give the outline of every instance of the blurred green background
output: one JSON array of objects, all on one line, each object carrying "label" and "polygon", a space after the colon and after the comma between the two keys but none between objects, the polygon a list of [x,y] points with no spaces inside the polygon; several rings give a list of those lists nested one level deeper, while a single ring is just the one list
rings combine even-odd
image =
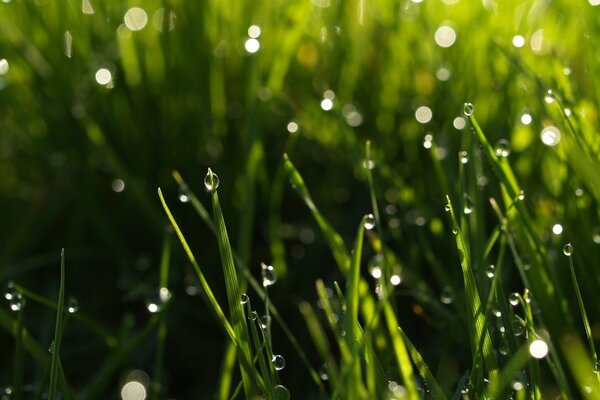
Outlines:
[{"label": "blurred green background", "polygon": [[[376,189],[386,226],[386,241],[397,254],[407,276],[399,291],[400,323],[449,390],[455,386],[470,358],[468,344],[461,339],[463,302],[444,307],[437,299],[445,287],[462,292],[460,267],[444,212],[445,194],[457,195],[458,151],[472,145],[462,112],[464,101],[475,103],[477,117],[492,144],[504,138],[511,145],[510,161],[528,198],[541,236],[556,258],[566,237],[580,246],[576,258],[585,298],[600,290],[598,188],[567,154],[543,143],[539,134],[551,125],[564,133],[564,123],[544,100],[551,88],[577,117],[588,147],[598,155],[598,97],[600,93],[600,8],[591,1],[348,0],[192,1],[2,0],[0,14],[0,282],[15,281],[34,292],[54,299],[58,289],[59,248],[67,248],[67,295],[77,299],[81,312],[91,316],[117,337],[128,337],[150,319],[144,303],[158,287],[158,266],[167,224],[155,191],[160,185],[215,291],[224,299],[224,287],[216,240],[187,202],[182,202],[170,172],[177,169],[210,211],[203,181],[208,166],[220,176],[219,192],[232,244],[258,277],[261,261],[274,264],[281,278],[270,294],[310,356],[314,351],[296,307],[300,300],[315,301],[314,280],[342,281],[323,237],[306,208],[288,186],[280,166],[285,151],[301,171],[320,209],[349,244],[358,222],[371,208],[363,167],[365,140],[373,141]],[[196,282],[178,243],[174,243],[170,282],[174,298],[169,317],[166,364],[169,397],[210,399],[215,393],[226,339],[206,305],[194,294]],[[92,379],[107,352],[104,342],[79,323],[71,321],[64,335],[62,364],[73,388],[81,389]],[[274,345],[289,360],[281,378],[298,399],[316,395],[303,367],[282,334],[274,329]],[[51,342],[54,310],[30,303],[24,323],[41,344]],[[131,369],[153,370],[154,350],[152,336],[128,357],[113,376],[114,386]],[[13,340],[4,329],[0,334],[0,385],[10,384]],[[483,199],[500,193],[484,160],[478,159],[477,185]],[[43,372],[31,361],[26,370],[26,382],[40,383]],[[490,228],[496,221],[487,205],[480,217]],[[588,311],[598,334],[599,311],[592,306]],[[506,277],[507,289],[520,289],[518,280]],[[557,223],[564,229],[559,236],[551,232]]]}]

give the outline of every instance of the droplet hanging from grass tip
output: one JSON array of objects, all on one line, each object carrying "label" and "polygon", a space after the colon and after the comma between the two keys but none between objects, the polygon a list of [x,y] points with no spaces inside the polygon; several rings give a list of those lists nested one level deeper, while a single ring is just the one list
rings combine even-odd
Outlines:
[{"label": "droplet hanging from grass tip", "polygon": [[368,214],[364,216],[363,222],[364,228],[368,230],[372,230],[375,226],[376,222],[375,221],[375,216],[374,218],[373,214]]},{"label": "droplet hanging from grass tip", "polygon": [[281,385],[275,385],[273,389],[274,396],[275,400],[289,400],[291,396],[289,391],[285,386]]},{"label": "droplet hanging from grass tip", "polygon": [[272,357],[272,361],[273,367],[277,370],[282,370],[284,367],[285,369],[286,362],[284,357],[280,355],[273,355]]},{"label": "droplet hanging from grass tip", "polygon": [[463,111],[466,116],[472,116],[474,113],[474,109],[475,111],[474,105],[471,103],[468,102],[464,104]]},{"label": "droplet hanging from grass tip", "polygon": [[264,263],[261,263],[261,271],[262,281],[263,287],[267,288],[269,286],[273,285],[277,280],[277,274],[273,266],[272,265],[268,265]]},{"label": "droplet hanging from grass tip", "polygon": [[216,191],[219,186],[220,182],[219,177],[209,169],[204,179],[204,184],[206,188],[209,192]]},{"label": "droplet hanging from grass tip", "polygon": [[495,152],[496,156],[503,158],[507,158],[511,153],[511,147],[509,142],[505,139],[500,139],[495,145]]},{"label": "droplet hanging from grass tip", "polygon": [[573,253],[573,247],[571,243],[566,243],[568,244],[564,245],[563,250],[564,255],[568,257],[571,257]]}]

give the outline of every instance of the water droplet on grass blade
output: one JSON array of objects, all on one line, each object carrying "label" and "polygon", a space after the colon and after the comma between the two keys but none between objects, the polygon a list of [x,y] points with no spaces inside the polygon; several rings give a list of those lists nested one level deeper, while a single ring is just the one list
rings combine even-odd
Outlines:
[{"label": "water droplet on grass blade", "polygon": [[257,311],[253,311],[255,310],[251,311],[248,317],[250,320],[255,321],[258,319],[258,315]]},{"label": "water droplet on grass blade", "polygon": [[367,159],[363,161],[363,168],[367,169],[368,170],[372,170],[374,169],[376,165],[374,161],[370,159]]},{"label": "water droplet on grass blade", "polygon": [[270,316],[264,315],[260,317],[260,325],[262,329],[268,329],[270,326],[271,320]]},{"label": "water droplet on grass blade", "polygon": [[70,297],[67,304],[67,311],[71,314],[73,314],[79,311],[79,305],[77,299]]},{"label": "water droplet on grass blade", "polygon": [[242,293],[240,296],[240,302],[241,304],[245,304],[249,301],[249,297],[246,293]]},{"label": "water droplet on grass blade", "polygon": [[454,300],[454,293],[453,289],[449,286],[444,286],[444,287],[441,292],[440,297],[440,301],[444,304],[451,304]]},{"label": "water droplet on grass blade", "polygon": [[274,399],[277,400],[289,400],[290,398],[290,393],[288,389],[284,386],[282,385],[277,385],[273,387]]},{"label": "water droplet on grass blade", "polygon": [[563,248],[563,252],[565,256],[569,257],[572,256],[573,252],[573,247],[571,243],[567,243]]},{"label": "water droplet on grass blade", "polygon": [[514,336],[521,336],[524,332],[524,327],[521,321],[520,320],[515,318],[511,323]]},{"label": "water droplet on grass blade", "polygon": [[472,116],[474,113],[474,105],[471,103],[465,103],[463,109],[464,114],[467,116]]},{"label": "water droplet on grass blade", "polygon": [[465,164],[467,164],[469,160],[469,157],[467,151],[461,151],[457,154],[459,155],[459,159],[460,163]]},{"label": "water droplet on grass blade", "polygon": [[279,355],[273,355],[271,360],[274,368],[277,370],[282,370],[284,367],[285,369],[286,362],[283,356]]},{"label": "water droplet on grass blade", "polygon": [[188,185],[183,185],[179,187],[178,194],[178,198],[180,202],[185,203],[186,203],[190,201],[189,192],[189,188],[186,186]]},{"label": "water droplet on grass blade", "polygon": [[495,265],[491,264],[486,268],[486,276],[491,279],[494,278],[495,274]]},{"label": "water droplet on grass blade", "polygon": [[207,190],[211,192],[216,190],[219,186],[220,180],[219,182],[219,177],[209,169],[204,179],[204,184]]},{"label": "water droplet on grass blade", "polygon": [[277,280],[277,274],[273,266],[264,264],[265,263],[261,263],[261,269],[262,283],[265,288],[274,284]]},{"label": "water droplet on grass blade", "polygon": [[15,312],[19,311],[23,308],[25,304],[25,300],[20,292],[13,292],[10,299],[9,300],[9,307],[11,311]]},{"label": "water droplet on grass blade", "polygon": [[541,359],[545,357],[548,353],[548,346],[546,342],[540,339],[535,339],[529,346],[529,351],[531,356],[537,359]]},{"label": "water droplet on grass blade", "polygon": [[511,149],[510,145],[508,141],[504,139],[501,139],[496,143],[495,148],[495,152],[496,156],[504,158],[508,157],[511,153]]},{"label": "water droplet on grass blade", "polygon": [[518,306],[520,302],[520,297],[519,293],[515,292],[514,292],[509,295],[509,303],[513,306]]},{"label": "water droplet on grass blade", "polygon": [[368,230],[370,230],[374,228],[375,226],[375,217],[372,215],[374,214],[367,214],[364,218],[363,220],[364,228]]}]

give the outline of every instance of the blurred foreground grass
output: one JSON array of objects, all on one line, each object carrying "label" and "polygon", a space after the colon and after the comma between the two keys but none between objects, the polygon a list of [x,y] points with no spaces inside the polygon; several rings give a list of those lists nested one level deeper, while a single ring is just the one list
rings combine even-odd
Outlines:
[{"label": "blurred foreground grass", "polygon": [[[595,1],[366,1],[146,1],[142,3],[107,1],[4,0],[0,5],[0,281],[14,299],[26,298],[26,306],[7,302],[0,311],[0,383],[28,399],[48,390],[52,354],[44,352],[53,339],[59,282],[59,248],[66,247],[65,304],[78,312],[64,316],[58,386],[91,398],[117,397],[132,372],[158,398],[228,398],[242,379],[246,395],[269,384],[286,386],[295,398],[389,396],[513,396],[517,398],[596,397],[600,388],[592,370],[594,340],[600,339],[600,315],[596,306],[600,289],[600,140],[597,133],[600,80],[600,10]],[[202,303],[205,290],[171,233],[155,189],[160,187],[217,301],[238,310],[223,323],[213,317],[214,303]],[[267,331],[241,331],[239,313],[264,310],[260,262],[273,266],[280,279],[267,291],[289,333],[274,322]],[[273,374],[268,357],[252,371],[239,357],[243,378],[227,340],[227,323],[232,323],[234,339],[243,336],[246,355],[276,350],[285,356],[286,367]],[[229,237],[213,235],[212,204],[203,182],[208,166],[220,176],[219,198]],[[239,286],[224,282],[221,262],[227,238],[238,269]],[[550,355],[538,364],[522,349],[539,338],[550,346]],[[363,233],[355,233],[365,214],[374,214],[376,228]],[[246,290],[254,308],[237,309],[232,298]],[[246,289],[248,276],[258,280],[258,286]]]}]

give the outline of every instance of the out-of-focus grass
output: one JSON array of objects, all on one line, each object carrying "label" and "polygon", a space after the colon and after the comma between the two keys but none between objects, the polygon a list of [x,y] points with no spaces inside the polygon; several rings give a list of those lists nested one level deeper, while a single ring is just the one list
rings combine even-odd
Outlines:
[{"label": "out-of-focus grass", "polygon": [[[600,64],[598,8],[590,1],[458,1],[323,0],[226,3],[222,1],[147,1],[141,4],[104,1],[11,0],[0,3],[0,281],[29,302],[15,314],[10,304],[0,311],[1,341],[12,344],[0,350],[0,386],[16,385],[24,397],[47,390],[51,355],[44,352],[51,342],[57,308],[47,301],[58,297],[57,248],[68,247],[66,298],[77,297],[81,310],[65,319],[58,382],[88,396],[116,395],[107,387],[121,387],[141,370],[162,377],[155,392],[190,399],[229,391],[219,377],[231,377],[232,392],[240,377],[224,359],[228,310],[217,312],[223,323],[216,322],[210,310],[227,298],[217,245],[202,182],[207,165],[220,173],[219,197],[242,287],[249,275],[259,279],[261,261],[274,265],[280,277],[268,294],[286,328],[273,325],[272,344],[288,361],[280,379],[298,398],[336,393],[337,385],[362,374],[364,391],[381,389],[383,376],[414,393],[406,376],[416,376],[416,391],[429,379],[446,393],[513,393],[521,382],[529,394],[593,397],[598,388],[591,368],[600,315],[594,306],[600,289],[600,177],[600,142],[597,137]],[[167,283],[161,252],[166,221],[155,192],[157,186],[182,203],[168,203],[202,268],[202,288],[183,251],[174,248],[167,279],[173,300],[157,315],[149,315],[145,302]],[[357,221],[369,212],[377,216],[377,229],[366,232],[362,258],[351,264]],[[361,340],[353,344],[316,306],[328,298],[333,312]],[[523,347],[540,337],[550,345],[550,355],[535,367]],[[248,292],[256,309],[265,293],[252,282]],[[387,291],[381,299],[381,285],[368,271],[380,267]],[[325,294],[336,283],[347,290],[345,299]],[[476,121],[462,114],[464,102],[474,103]],[[447,194],[453,202],[456,223],[444,211]],[[212,303],[203,304],[194,297],[209,287]],[[363,356],[361,365],[341,361],[357,352]],[[512,307],[513,291],[531,300]],[[170,177],[175,168],[186,178],[188,187]],[[331,380],[315,383],[315,372],[322,369]],[[568,261],[561,251],[567,242],[575,249]],[[286,184],[287,176],[301,193],[299,198]],[[300,170],[307,186],[301,188],[294,173]],[[408,355],[415,370],[400,367]],[[393,275],[402,281],[397,287],[388,283]],[[451,232],[455,223],[461,230],[456,239]],[[344,300],[352,312],[342,317]],[[155,365],[164,353],[164,370]],[[495,144],[506,139],[510,149]],[[349,270],[353,283],[344,285]]]}]

